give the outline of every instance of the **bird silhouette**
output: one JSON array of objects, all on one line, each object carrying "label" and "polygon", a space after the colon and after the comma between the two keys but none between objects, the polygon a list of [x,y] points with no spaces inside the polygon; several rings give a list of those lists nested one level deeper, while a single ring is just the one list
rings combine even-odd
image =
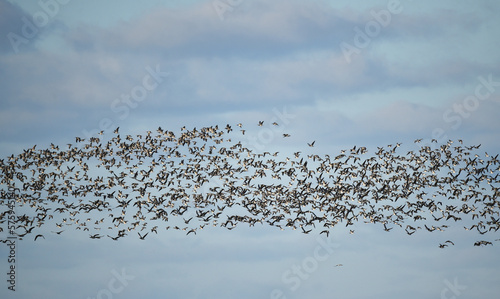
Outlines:
[{"label": "bird silhouette", "polygon": [[[106,235],[116,241],[134,230],[143,241],[148,234],[176,230],[195,235],[204,228],[218,226],[233,230],[240,224],[250,225],[265,224],[282,230],[289,229],[308,234],[316,232],[329,236],[330,228],[340,224],[350,226],[357,222],[378,223],[387,233],[403,229],[409,236],[420,230],[430,232],[443,231],[467,220],[466,231],[475,231],[483,236],[496,233],[500,228],[498,199],[500,166],[497,154],[479,152],[480,145],[464,145],[463,140],[439,143],[436,139],[424,146],[419,138],[403,151],[405,145],[399,142],[379,147],[371,154],[366,146],[358,146],[325,155],[307,154],[303,147],[293,148],[290,156],[276,152],[257,152],[240,138],[252,137],[253,131],[239,123],[188,129],[184,125],[178,133],[161,128],[134,135],[120,134],[119,127],[111,132],[100,131],[97,137],[75,138],[76,144],[62,147],[52,143],[47,149],[36,145],[0,160],[0,184],[8,187],[17,186],[15,193],[21,207],[32,210],[16,218],[15,223],[19,238],[35,232],[35,239],[44,238],[40,227],[50,225],[57,227],[52,233],[59,234],[71,227],[89,233],[90,238],[99,239]],[[9,217],[8,206],[3,204],[0,223]],[[474,246],[494,245],[489,241],[475,241]],[[450,239],[438,246],[444,248],[454,244]],[[287,132],[280,132],[285,140],[293,140]],[[10,198],[8,192],[0,190],[2,198]],[[306,144],[312,149],[316,140]],[[265,120],[256,122],[262,127]],[[269,121],[273,127],[279,123]]]}]

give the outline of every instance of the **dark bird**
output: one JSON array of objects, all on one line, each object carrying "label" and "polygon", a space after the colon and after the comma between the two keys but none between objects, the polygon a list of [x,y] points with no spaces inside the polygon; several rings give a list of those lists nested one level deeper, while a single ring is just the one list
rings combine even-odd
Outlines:
[{"label": "dark bird", "polygon": [[[98,133],[99,137],[76,138],[78,147],[69,146],[65,148],[52,144],[46,148],[30,147],[0,160],[0,189],[10,186],[19,186],[16,196],[20,207],[30,212],[16,218],[14,227],[22,232],[18,237],[23,237],[42,225],[56,225],[58,235],[72,226],[77,230],[89,231],[90,238],[98,239],[106,235],[114,240],[125,236],[132,231],[151,231],[158,234],[159,221],[169,222],[165,230],[174,229],[196,234],[198,228],[217,226],[231,230],[243,223],[252,226],[266,223],[281,230],[290,229],[310,233],[313,228],[323,226],[319,233],[329,237],[329,229],[339,224],[347,227],[360,221],[383,224],[383,230],[390,233],[397,225],[411,235],[420,230],[431,232],[441,231],[465,219],[472,221],[465,230],[477,230],[482,236],[500,230],[499,209],[495,202],[499,194],[500,173],[498,155],[478,152],[479,145],[464,146],[461,139],[454,145],[452,139],[440,145],[435,138],[428,145],[410,145],[417,149],[398,152],[396,148],[404,146],[399,141],[381,148],[369,157],[367,147],[356,145],[331,156],[312,153],[306,157],[301,155],[305,149],[289,147],[290,156],[281,152],[270,152],[246,146],[245,137],[252,138],[251,129],[246,132],[238,122],[239,133],[230,124],[188,129],[184,125],[178,133],[160,128],[142,134],[119,136],[119,126],[111,136],[103,131]],[[441,226],[424,222],[429,212],[435,221],[446,221]],[[9,216],[8,212],[0,212],[0,224],[6,222]],[[493,245],[487,241],[477,241],[474,246]],[[443,248],[455,244],[448,240],[439,246]],[[138,234],[143,241],[147,234]],[[422,139],[416,139],[413,143],[421,143]],[[315,139],[308,146],[315,147]],[[263,127],[264,121],[255,122]],[[291,135],[280,133],[285,138]]]},{"label": "dark bird", "polygon": [[138,234],[141,240],[144,240],[145,238],[148,234],[148,233],[145,234],[141,236],[141,235],[138,231]]}]

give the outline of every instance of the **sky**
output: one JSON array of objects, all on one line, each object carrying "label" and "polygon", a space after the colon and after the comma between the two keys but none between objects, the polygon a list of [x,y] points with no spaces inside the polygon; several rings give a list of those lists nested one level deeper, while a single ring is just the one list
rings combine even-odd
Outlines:
[{"label": "sky", "polygon": [[[0,155],[2,159],[30,147],[47,148],[52,143],[62,145],[75,142],[75,137],[95,136],[100,130],[110,133],[118,126],[123,133],[138,134],[160,127],[178,132],[183,125],[188,128],[241,123],[257,132],[257,121],[280,119],[291,136],[287,142],[273,137],[254,150],[287,153],[307,149],[307,143],[317,140],[314,150],[319,154],[336,154],[355,145],[367,147],[373,153],[378,147],[399,142],[411,146],[414,139],[462,140],[468,144],[481,144],[481,151],[500,153],[500,34],[500,4],[496,0],[464,1],[351,1],[315,0],[311,1],[215,0],[87,1],[65,0],[21,1],[0,0]],[[458,227],[442,233],[420,231],[410,237],[402,230],[387,233],[378,225],[356,223],[352,235],[346,227],[335,227],[329,236],[283,231],[270,227],[239,227],[231,231],[216,227],[186,236],[183,232],[163,231],[142,241],[136,238],[90,240],[87,235],[69,230],[60,235],[48,234],[35,242],[29,238],[19,241],[16,248],[17,277],[16,292],[7,289],[8,247],[0,245],[0,298],[403,298],[495,298],[500,291],[500,257],[497,246],[472,247],[477,236]],[[438,243],[452,238],[456,245],[440,250]]]}]

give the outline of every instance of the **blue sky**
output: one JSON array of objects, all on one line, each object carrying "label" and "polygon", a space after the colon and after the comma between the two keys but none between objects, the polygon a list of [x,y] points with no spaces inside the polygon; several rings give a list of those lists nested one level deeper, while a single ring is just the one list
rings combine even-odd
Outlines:
[{"label": "blue sky", "polygon": [[[334,154],[358,144],[376,152],[376,147],[402,142],[411,146],[414,139],[463,139],[466,144],[479,144],[486,153],[500,153],[500,53],[499,1],[355,1],[228,1],[160,1],[45,1],[47,11],[36,1],[0,1],[0,156],[5,157],[37,144],[37,148],[74,143],[75,137],[100,131],[107,122],[132,135],[161,127],[177,132],[182,126],[197,127],[240,122],[252,129],[260,119],[267,122],[282,112],[294,115],[284,129],[293,136],[286,142],[277,137],[264,145],[265,151],[288,153],[307,149],[307,142],[315,141],[318,154]],[[331,252],[324,248],[324,237],[265,227],[239,228],[230,231],[220,228],[207,229],[194,236],[170,231],[148,236],[145,242],[132,237],[119,240],[90,240],[87,235],[69,230],[60,235],[47,234],[45,240],[25,239],[18,244],[18,291],[14,294],[7,290],[6,274],[1,274],[0,293],[1,298],[96,298],[100,291],[103,299],[111,281],[124,269],[133,278],[112,298],[272,298],[273,290],[281,290],[286,298],[495,298],[500,291],[498,246],[472,247],[477,236],[458,227],[443,233],[420,231],[410,237],[403,231],[384,232],[380,226],[357,223],[353,236],[342,226],[332,232]],[[153,70],[160,75],[142,100],[125,103]],[[311,270],[294,291],[286,273],[304,262]],[[0,268],[7,269],[7,248],[0,245]],[[443,250],[437,244],[451,238],[456,245]],[[391,16],[385,25],[376,22],[375,15]],[[354,53],[346,56],[341,45],[351,45]],[[462,289],[453,293],[449,286],[457,280]],[[322,261],[313,258],[319,252],[326,255]],[[29,32],[25,20],[35,29]]]}]

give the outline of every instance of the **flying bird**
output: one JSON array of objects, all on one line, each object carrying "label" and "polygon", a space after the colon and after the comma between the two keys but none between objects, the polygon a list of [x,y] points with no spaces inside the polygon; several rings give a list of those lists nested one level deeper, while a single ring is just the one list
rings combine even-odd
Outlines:
[{"label": "flying bird", "polygon": [[[218,125],[188,129],[183,125],[178,133],[162,128],[135,135],[119,135],[119,127],[110,132],[100,131],[98,137],[74,138],[79,146],[63,148],[53,143],[45,149],[34,146],[0,160],[0,184],[22,186],[18,191],[19,205],[31,212],[16,218],[16,228],[21,230],[20,238],[32,233],[35,227],[55,225],[57,229],[52,232],[58,235],[72,227],[89,233],[90,238],[97,239],[107,236],[115,241],[135,230],[143,241],[149,232],[157,233],[162,222],[167,230],[177,230],[196,235],[198,229],[217,226],[232,230],[242,223],[251,226],[265,224],[281,230],[289,229],[329,236],[330,228],[340,224],[347,227],[357,222],[381,223],[385,232],[402,229],[410,236],[420,229],[429,232],[442,231],[455,224],[483,235],[499,231],[498,207],[492,204],[498,195],[500,174],[498,155],[478,152],[480,145],[463,145],[463,141],[438,144],[434,138],[429,145],[415,145],[423,140],[417,138],[407,151],[398,152],[397,148],[406,146],[398,142],[381,147],[370,156],[366,147],[357,145],[350,149],[341,149],[339,153],[302,155],[305,147],[287,145],[289,150],[278,152],[260,151],[263,141],[255,138],[251,129],[236,132],[230,123],[223,127]],[[474,246],[494,245],[487,241],[477,241]],[[450,239],[438,246],[444,248],[454,244]],[[8,213],[0,213],[0,223],[6,221]],[[424,222],[428,214],[432,215],[433,224]],[[454,223],[471,220],[466,226]],[[291,136],[287,132],[281,132],[283,138]],[[316,140],[306,144],[314,148]],[[45,236],[38,234],[34,240]],[[265,121],[258,121],[260,127]]]}]

